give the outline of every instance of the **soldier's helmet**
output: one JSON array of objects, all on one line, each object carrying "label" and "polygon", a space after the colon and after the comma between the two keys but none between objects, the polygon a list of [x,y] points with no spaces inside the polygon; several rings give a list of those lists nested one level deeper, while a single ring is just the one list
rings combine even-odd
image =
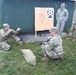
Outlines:
[{"label": "soldier's helmet", "polygon": [[53,27],[53,28],[49,30],[50,33],[55,31],[57,33],[58,32],[58,28],[57,27]]},{"label": "soldier's helmet", "polygon": [[65,6],[65,3],[62,3],[61,6]]},{"label": "soldier's helmet", "polygon": [[8,23],[4,23],[3,26],[3,28],[8,27],[10,27]]}]

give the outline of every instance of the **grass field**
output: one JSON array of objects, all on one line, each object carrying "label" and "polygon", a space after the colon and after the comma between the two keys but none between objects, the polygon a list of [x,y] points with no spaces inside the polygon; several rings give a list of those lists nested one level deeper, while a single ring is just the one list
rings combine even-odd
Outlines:
[{"label": "grass field", "polygon": [[[39,55],[40,50],[41,51],[40,45],[38,46],[36,45],[40,42],[29,43],[25,43],[23,46],[19,46],[16,42],[12,41],[10,43],[12,47],[10,51],[6,51],[0,50],[0,75],[76,75],[76,42],[74,42],[67,40],[63,38],[63,42],[64,56],[63,61],[59,62],[52,60],[51,60],[48,62],[44,62],[39,59],[43,56]],[[25,61],[27,60],[25,60],[21,51],[21,49],[25,49],[23,48],[27,48],[32,50],[36,56],[37,58],[37,64],[36,66],[32,66]]]}]

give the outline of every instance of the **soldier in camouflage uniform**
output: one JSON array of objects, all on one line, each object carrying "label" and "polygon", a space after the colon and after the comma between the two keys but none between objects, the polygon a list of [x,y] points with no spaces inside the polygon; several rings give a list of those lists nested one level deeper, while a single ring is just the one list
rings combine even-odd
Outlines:
[{"label": "soldier in camouflage uniform", "polygon": [[75,9],[74,14],[72,24],[72,26],[70,30],[69,36],[73,36],[74,37],[73,41],[76,41],[76,11]]},{"label": "soldier in camouflage uniform", "polygon": [[62,39],[61,38],[58,34],[57,36],[57,31],[58,31],[57,27],[53,27],[49,32],[50,32],[51,37],[49,41],[48,42],[44,42],[44,44],[42,44],[41,49],[42,47],[42,51],[44,56],[41,60],[46,60],[46,61],[50,59],[48,58],[57,59],[61,59],[63,55]]},{"label": "soldier in camouflage uniform", "polygon": [[61,8],[59,8],[56,14],[57,25],[56,26],[58,29],[59,36],[60,34],[61,36],[64,29],[65,23],[67,21],[68,17],[68,12],[66,8],[65,7],[65,3],[62,3],[61,6]]},{"label": "soldier in camouflage uniform", "polygon": [[2,49],[6,51],[10,49],[11,46],[8,44],[8,41],[12,38],[14,39],[19,43],[23,42],[19,40],[21,39],[15,35],[18,34],[20,29],[19,27],[16,31],[12,29],[10,29],[10,27],[6,22],[4,25],[3,23],[3,27],[4,28],[0,29],[0,46]]}]

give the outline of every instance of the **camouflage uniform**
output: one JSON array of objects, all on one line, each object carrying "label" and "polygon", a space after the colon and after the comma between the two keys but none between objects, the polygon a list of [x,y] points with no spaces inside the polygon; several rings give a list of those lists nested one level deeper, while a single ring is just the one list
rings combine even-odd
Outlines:
[{"label": "camouflage uniform", "polygon": [[9,31],[11,30],[5,31],[4,29],[0,29],[0,47],[4,50],[9,50],[11,46],[7,43],[11,38],[14,38],[17,42],[20,41],[19,37],[16,36],[16,35],[18,32],[12,29],[11,28],[12,32]]},{"label": "camouflage uniform", "polygon": [[71,36],[75,36],[73,37],[76,38],[76,10],[75,10],[72,23],[72,27],[71,27],[69,35]]},{"label": "camouflage uniform", "polygon": [[[67,21],[68,17],[68,12],[66,8],[63,9],[59,8],[56,14],[57,25],[56,25],[58,29],[59,34],[62,35],[63,29],[64,31],[65,21]],[[64,3],[60,4],[65,6],[65,4]]]},{"label": "camouflage uniform", "polygon": [[52,37],[46,44],[41,46],[41,47],[43,51],[44,54],[45,52],[45,56],[48,55],[48,57],[53,58],[51,59],[62,58],[63,54],[62,41],[61,37],[58,35],[56,35]]}]

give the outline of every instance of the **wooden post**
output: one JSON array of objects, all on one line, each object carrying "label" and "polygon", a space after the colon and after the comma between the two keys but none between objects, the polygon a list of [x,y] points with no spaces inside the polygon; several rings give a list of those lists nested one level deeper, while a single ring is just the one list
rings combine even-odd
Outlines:
[{"label": "wooden post", "polygon": [[35,38],[37,38],[37,31],[35,31]]}]

